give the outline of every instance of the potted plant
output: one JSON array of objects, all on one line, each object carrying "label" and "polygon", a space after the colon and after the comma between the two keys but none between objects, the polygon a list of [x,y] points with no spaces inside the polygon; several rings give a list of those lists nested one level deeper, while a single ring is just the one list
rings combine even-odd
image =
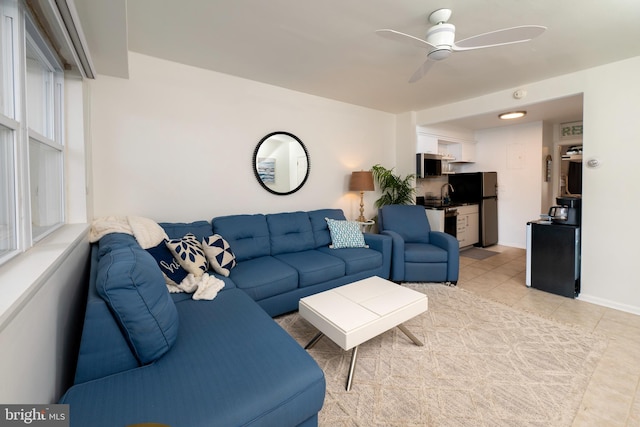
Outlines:
[{"label": "potted plant", "polygon": [[378,184],[382,195],[374,204],[377,209],[386,205],[397,204],[401,204],[405,205],[414,204],[414,199],[415,189],[413,184],[416,174],[410,174],[403,178],[399,175],[393,174],[393,168],[388,169],[376,163],[371,169],[374,179]]}]

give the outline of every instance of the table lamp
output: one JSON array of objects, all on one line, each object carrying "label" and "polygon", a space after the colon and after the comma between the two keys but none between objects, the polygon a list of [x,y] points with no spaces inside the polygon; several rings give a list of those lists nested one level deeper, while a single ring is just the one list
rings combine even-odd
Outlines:
[{"label": "table lamp", "polygon": [[364,206],[363,199],[364,191],[375,191],[373,176],[371,171],[357,171],[352,173],[349,185],[349,191],[360,191],[360,215],[356,220],[360,222],[365,222],[366,220],[364,217]]}]

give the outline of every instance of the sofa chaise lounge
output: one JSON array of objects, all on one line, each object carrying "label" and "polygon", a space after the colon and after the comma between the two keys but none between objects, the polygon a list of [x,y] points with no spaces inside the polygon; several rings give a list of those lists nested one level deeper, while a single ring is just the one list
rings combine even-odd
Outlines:
[{"label": "sofa chaise lounge", "polygon": [[235,215],[188,223],[161,223],[170,239],[191,233],[201,239],[213,233],[221,234],[229,243],[238,262],[227,277],[208,272],[224,281],[224,287],[213,300],[194,300],[186,293],[169,293],[157,261],[130,234],[110,233],[92,245],[88,297],[74,384],[59,401],[70,405],[71,427],[127,426],[138,423],[162,423],[173,427],[236,426],[315,426],[325,395],[325,377],[316,363],[271,317],[297,309],[298,298],[374,275],[388,277],[391,257],[391,239],[385,236],[364,234],[368,247],[333,249],[328,247],[332,242],[326,219],[345,220],[341,210],[325,209],[316,211],[260,215]]}]

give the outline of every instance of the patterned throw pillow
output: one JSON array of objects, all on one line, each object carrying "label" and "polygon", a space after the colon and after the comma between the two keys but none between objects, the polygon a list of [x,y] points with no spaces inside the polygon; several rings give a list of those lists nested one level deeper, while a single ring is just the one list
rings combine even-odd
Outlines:
[{"label": "patterned throw pillow", "polygon": [[227,241],[217,234],[213,235],[203,239],[202,244],[207,259],[215,272],[224,276],[228,277],[232,268],[236,266],[236,258]]},{"label": "patterned throw pillow", "polygon": [[199,277],[208,270],[208,263],[204,252],[200,244],[195,235],[190,233],[179,239],[172,239],[167,241],[166,245],[169,249],[175,258],[184,269],[198,277]]},{"label": "patterned throw pillow", "polygon": [[367,248],[362,231],[358,222],[325,218],[327,222],[331,237],[332,243],[329,247],[334,249],[345,248]]},{"label": "patterned throw pillow", "polygon": [[167,283],[173,285],[180,284],[185,277],[189,274],[178,262],[172,253],[166,245],[166,241],[164,241],[155,247],[146,249],[155,259],[164,275]]}]

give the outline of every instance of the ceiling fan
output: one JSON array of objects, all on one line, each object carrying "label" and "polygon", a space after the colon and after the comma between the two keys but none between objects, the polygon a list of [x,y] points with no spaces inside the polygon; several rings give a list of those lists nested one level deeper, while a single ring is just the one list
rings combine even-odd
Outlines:
[{"label": "ceiling fan", "polygon": [[429,15],[428,20],[433,26],[427,31],[425,40],[400,32],[389,29],[382,29],[375,31],[378,35],[390,39],[411,44],[428,50],[426,61],[416,70],[409,80],[410,84],[420,80],[427,72],[435,62],[448,58],[454,52],[479,49],[523,42],[528,41],[540,35],[547,29],[543,26],[531,25],[512,27],[485,33],[455,41],[455,25],[447,23],[453,12],[449,9],[438,9]]}]

